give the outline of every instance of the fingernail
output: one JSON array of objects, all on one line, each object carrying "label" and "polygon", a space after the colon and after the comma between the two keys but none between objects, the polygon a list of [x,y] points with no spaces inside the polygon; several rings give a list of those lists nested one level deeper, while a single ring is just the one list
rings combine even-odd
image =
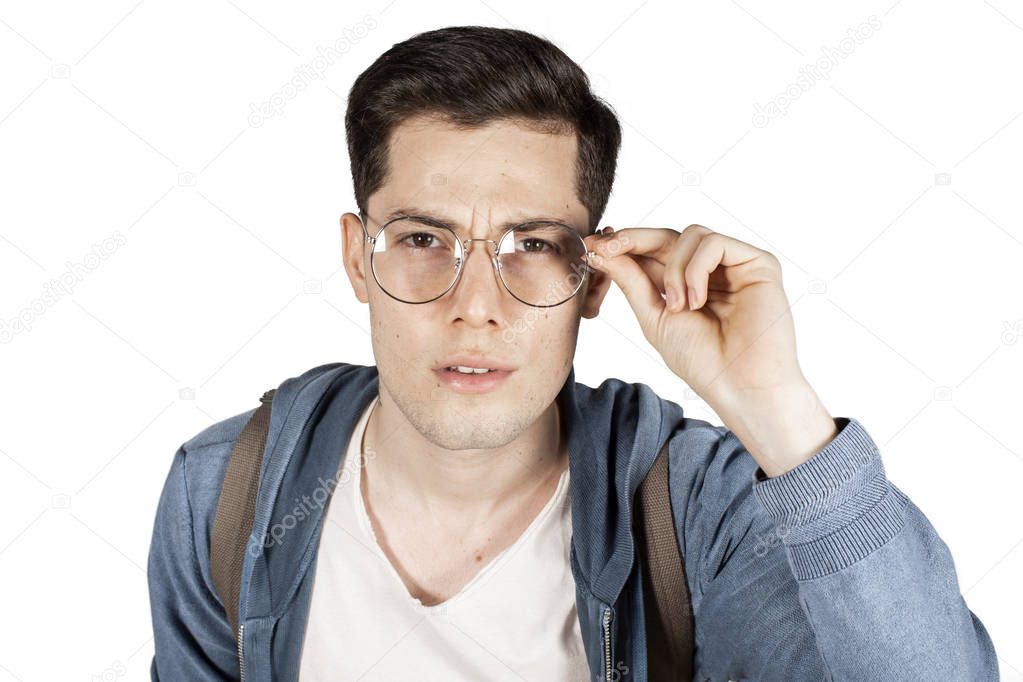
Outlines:
[{"label": "fingernail", "polygon": [[689,290],[689,307],[691,311],[696,309],[697,294],[694,288],[691,287]]},{"label": "fingernail", "polygon": [[668,286],[666,296],[667,300],[667,304],[668,308],[674,310],[676,306],[678,299],[678,295],[674,288]]}]

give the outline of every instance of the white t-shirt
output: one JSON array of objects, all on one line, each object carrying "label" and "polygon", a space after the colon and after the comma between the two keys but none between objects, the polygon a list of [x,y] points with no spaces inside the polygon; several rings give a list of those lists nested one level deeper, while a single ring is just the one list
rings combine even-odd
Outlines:
[{"label": "white t-shirt", "polygon": [[377,542],[362,499],[359,470],[365,427],[377,396],[362,415],[350,439],[337,484],[325,512],[300,667],[300,682],[351,680],[415,680],[419,682],[434,680],[538,680],[581,681],[589,678],[576,610],[575,588],[569,562],[571,523],[567,468],[551,498],[518,539],[489,562],[458,593],[438,605],[426,606],[412,597]]}]

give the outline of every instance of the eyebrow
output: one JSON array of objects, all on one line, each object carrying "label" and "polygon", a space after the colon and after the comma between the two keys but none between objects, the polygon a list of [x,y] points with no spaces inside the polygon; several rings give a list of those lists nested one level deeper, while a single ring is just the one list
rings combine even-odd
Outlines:
[{"label": "eyebrow", "polygon": [[[427,210],[415,207],[404,207],[391,210],[384,217],[384,222],[400,217],[413,218],[427,225],[446,228],[456,233],[461,226],[455,221]],[[570,221],[562,217],[540,215],[506,221],[495,228],[495,232],[501,233],[514,227],[537,222],[558,223],[566,226],[578,232],[578,228]]]}]

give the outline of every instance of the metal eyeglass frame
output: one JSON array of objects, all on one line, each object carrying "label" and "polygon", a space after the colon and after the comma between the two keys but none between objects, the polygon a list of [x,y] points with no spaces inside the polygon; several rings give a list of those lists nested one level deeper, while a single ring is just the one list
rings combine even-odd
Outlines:
[{"label": "metal eyeglass frame", "polygon": [[[475,241],[489,242],[494,245],[494,251],[490,259],[503,287],[513,298],[531,307],[548,308],[559,306],[574,298],[583,289],[583,284],[593,271],[587,260],[596,253],[587,249],[585,243],[574,228],[557,221],[545,221],[541,222],[561,225],[572,231],[583,245],[584,254],[581,258],[584,273],[574,291],[566,298],[558,303],[547,305],[541,305],[528,302],[515,295],[504,279],[497,252],[498,247],[508,234],[525,225],[533,224],[529,222],[507,228],[498,240],[479,238],[469,238],[462,240],[447,227],[431,225],[433,227],[446,230],[451,233],[457,246],[455,258],[456,264],[456,272],[451,284],[440,294],[426,301],[407,301],[391,294],[380,282],[375,269],[374,260],[375,250],[371,250],[370,255],[371,270],[375,281],[382,291],[395,300],[408,304],[417,305],[432,302],[444,296],[456,286],[460,280],[468,254],[471,250],[471,243]],[[388,225],[396,221],[416,217],[404,215],[395,217],[383,224],[372,237],[366,227],[366,217],[361,210],[357,213],[367,242],[373,248],[378,237]]]}]

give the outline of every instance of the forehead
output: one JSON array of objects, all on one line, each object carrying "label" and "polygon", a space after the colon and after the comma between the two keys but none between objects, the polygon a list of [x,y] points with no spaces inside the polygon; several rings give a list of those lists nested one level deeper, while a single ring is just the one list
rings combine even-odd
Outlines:
[{"label": "forehead", "polygon": [[394,128],[389,145],[388,175],[374,202],[374,212],[386,212],[409,205],[439,208],[463,224],[482,221],[496,225],[523,216],[556,216],[584,232],[588,223],[587,211],[577,197],[577,142],[574,132],[548,133],[526,122],[504,119],[473,128],[459,127],[433,117],[414,117]]}]

